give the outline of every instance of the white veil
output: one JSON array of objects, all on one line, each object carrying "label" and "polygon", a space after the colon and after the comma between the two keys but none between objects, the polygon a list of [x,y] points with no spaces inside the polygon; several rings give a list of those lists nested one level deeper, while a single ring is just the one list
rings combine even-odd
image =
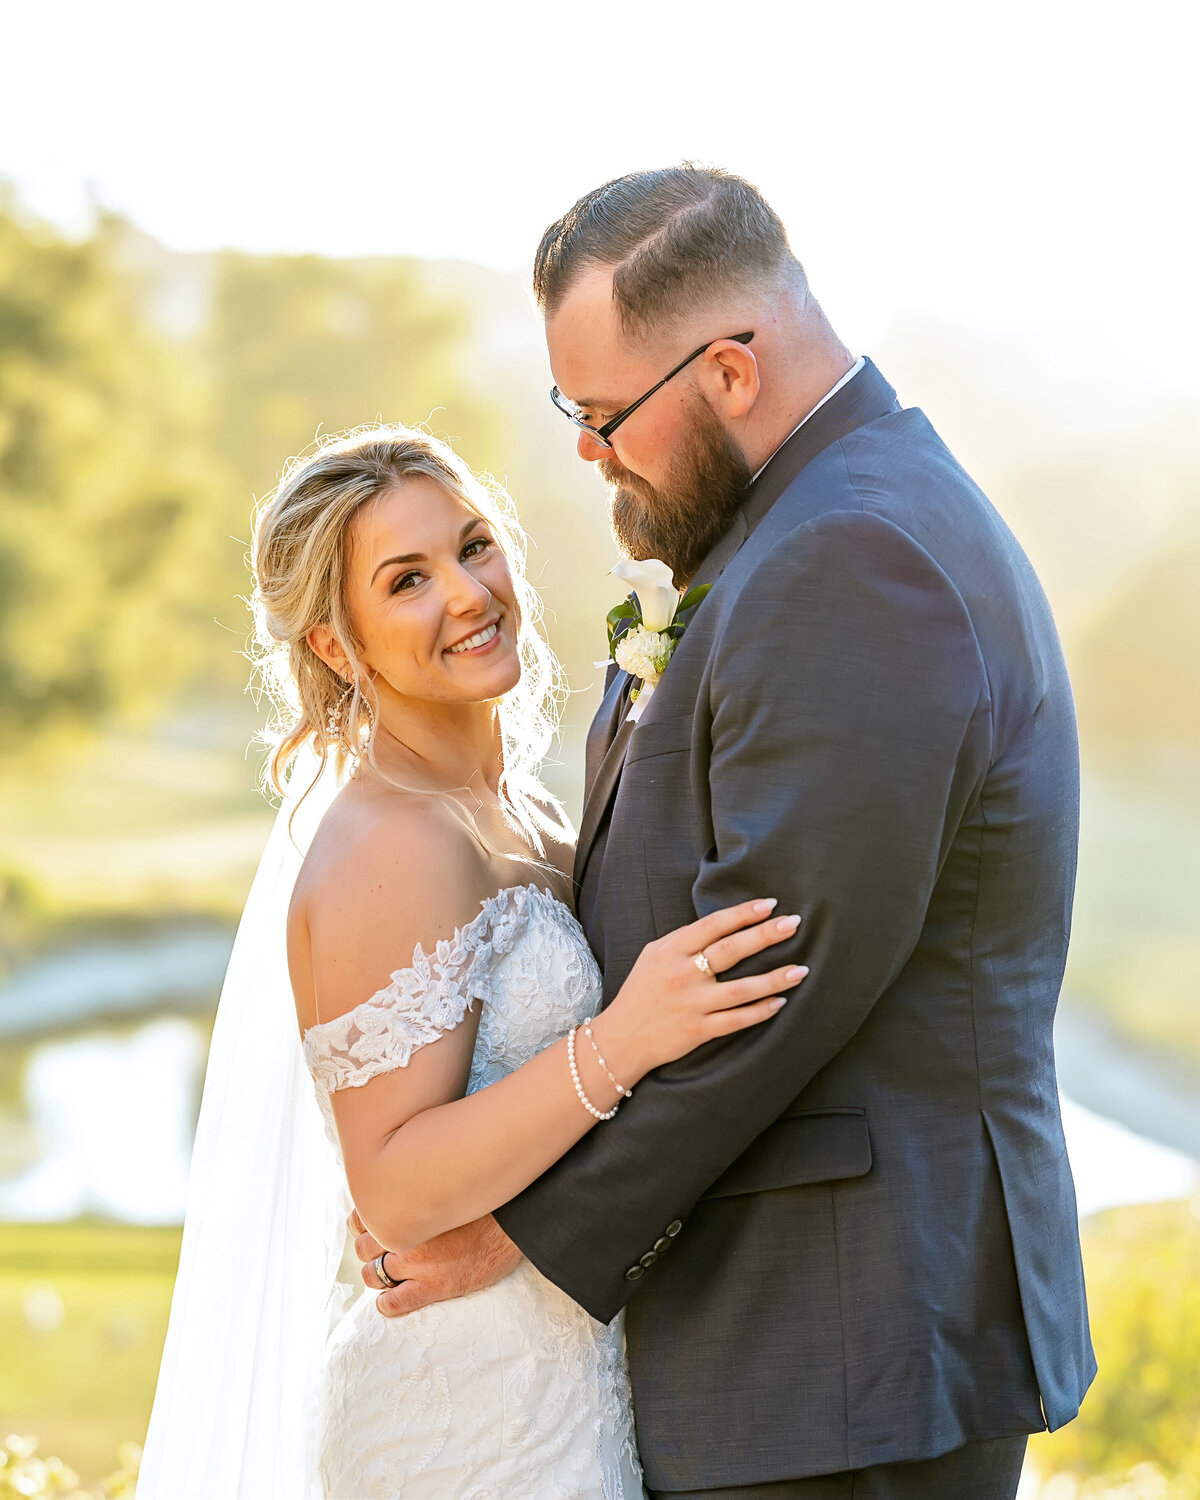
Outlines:
[{"label": "white veil", "polygon": [[[288,827],[298,799],[289,795],[277,815],[239,925],[216,1016],[194,1149],[179,1270],[138,1486],[137,1500],[317,1500],[315,1392],[331,1318],[344,1300],[336,1281],[351,1203],[303,1061],[286,962],[285,929],[289,900],[304,850],[338,786],[330,766]],[[313,762],[297,765],[290,786],[304,788],[311,779]]]}]

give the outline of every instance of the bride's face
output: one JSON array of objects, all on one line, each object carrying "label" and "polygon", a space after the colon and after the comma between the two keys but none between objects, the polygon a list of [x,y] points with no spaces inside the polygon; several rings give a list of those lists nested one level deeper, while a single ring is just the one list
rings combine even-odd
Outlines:
[{"label": "bride's face", "polygon": [[374,675],[374,686],[385,709],[388,699],[458,704],[490,701],[510,690],[521,677],[517,639],[520,617],[507,560],[486,521],[434,481],[423,476],[409,479],[364,507],[355,516],[348,534],[347,606],[363,648],[361,658]]}]

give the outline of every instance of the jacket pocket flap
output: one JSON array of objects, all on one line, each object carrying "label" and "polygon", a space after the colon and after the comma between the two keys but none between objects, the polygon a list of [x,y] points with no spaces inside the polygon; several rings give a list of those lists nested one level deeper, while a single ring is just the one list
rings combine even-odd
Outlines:
[{"label": "jacket pocket flap", "polygon": [[871,1169],[872,1157],[866,1114],[856,1110],[785,1115],[767,1128],[703,1195],[704,1199],[762,1192],[787,1187],[865,1175]]},{"label": "jacket pocket flap", "polygon": [[644,722],[639,722],[633,728],[626,755],[626,761],[631,762],[691,748],[693,733],[693,713],[661,719],[649,718]]}]

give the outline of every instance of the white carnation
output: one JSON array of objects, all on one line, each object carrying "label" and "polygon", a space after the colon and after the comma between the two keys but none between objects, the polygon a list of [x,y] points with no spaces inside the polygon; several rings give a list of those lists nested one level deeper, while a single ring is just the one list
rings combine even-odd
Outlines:
[{"label": "white carnation", "polygon": [[638,626],[625,633],[618,641],[615,648],[615,659],[620,667],[650,687],[657,685],[674,649],[675,642],[669,635]]}]

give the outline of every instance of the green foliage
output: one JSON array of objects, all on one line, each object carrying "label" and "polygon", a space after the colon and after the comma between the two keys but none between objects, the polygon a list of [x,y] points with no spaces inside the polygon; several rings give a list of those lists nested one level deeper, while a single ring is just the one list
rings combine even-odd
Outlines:
[{"label": "green foliage", "polygon": [[112,1455],[120,1442],[145,1434],[165,1331],[181,1235],[179,1229],[146,1229],[88,1221],[47,1225],[0,1224],[0,1438],[8,1432],[37,1434],[44,1452],[62,1455],[83,1477],[83,1485],[93,1487],[112,1470]]},{"label": "green foliage", "polygon": [[[267,258],[227,253],[217,264],[209,326],[205,335],[213,395],[213,443],[234,476],[241,505],[249,494],[263,494],[276,483],[283,461],[306,448],[319,436],[375,420],[437,423],[437,407],[456,394],[455,353],[464,333],[462,314],[449,303],[432,299],[424,292],[417,269],[408,262],[338,262],[312,256]],[[484,419],[455,400],[455,423],[477,428]]]},{"label": "green foliage", "polygon": [[[1058,1432],[1034,1439],[1030,1451],[1041,1472],[1110,1477],[1128,1487],[1114,1492],[1127,1496],[1193,1494],[1200,1483],[1200,1221],[1193,1205],[1171,1203],[1110,1211],[1085,1225],[1084,1261],[1099,1374],[1077,1420]],[[1151,1472],[1145,1469],[1131,1482],[1127,1476],[1139,1465],[1151,1465],[1181,1484],[1155,1490]]]},{"label": "green foliage", "polygon": [[1200,1482],[1186,1475],[1170,1475],[1155,1464],[1146,1462],[1135,1465],[1124,1474],[1082,1478],[1068,1474],[1057,1474],[1033,1487],[1022,1487],[1018,1494],[1018,1500],[1200,1500]]},{"label": "green foliage", "polygon": [[10,197],[0,199],[0,702],[0,748],[26,747],[138,712],[160,714],[188,693],[216,685],[239,689],[247,675],[240,653],[248,633],[246,556],[252,500],[273,488],[285,461],[324,434],[375,419],[422,421],[449,405],[467,446],[485,447],[489,424],[481,409],[460,397],[457,366],[464,321],[449,300],[429,295],[414,264],[226,255],[209,262],[193,295],[196,326],[174,336],[163,327],[162,300],[180,289],[138,262],[146,247],[125,223],[105,215],[88,238],[73,242],[23,217]]},{"label": "green foliage", "polygon": [[0,199],[0,697],[8,709],[0,723],[0,747],[8,748],[62,727],[77,728],[117,709],[145,705],[195,665],[203,605],[202,575],[215,550],[204,519],[204,477],[185,371],[138,317],[134,285],[112,268],[113,247],[122,226],[105,218],[90,238],[76,244],[21,219],[10,201]]}]

